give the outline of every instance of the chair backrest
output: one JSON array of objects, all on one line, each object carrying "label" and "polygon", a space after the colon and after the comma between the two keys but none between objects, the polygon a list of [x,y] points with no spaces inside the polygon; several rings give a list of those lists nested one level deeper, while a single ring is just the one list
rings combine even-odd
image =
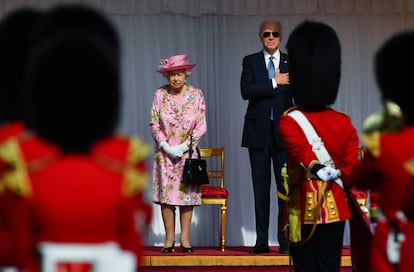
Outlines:
[{"label": "chair backrest", "polygon": [[365,150],[364,146],[360,146],[358,149],[358,156],[360,160],[362,160],[364,156]]},{"label": "chair backrest", "polygon": [[[200,148],[200,153],[201,157],[207,160],[207,165],[208,175],[210,180],[213,179],[219,180],[220,187],[224,189],[224,148],[222,147],[220,148]],[[208,160],[208,157],[215,157],[219,159],[219,161],[215,162]]]}]

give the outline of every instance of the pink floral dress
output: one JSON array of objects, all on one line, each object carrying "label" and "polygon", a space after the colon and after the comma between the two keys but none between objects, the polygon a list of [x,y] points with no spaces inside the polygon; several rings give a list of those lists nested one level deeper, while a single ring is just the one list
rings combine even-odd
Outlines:
[{"label": "pink floral dress", "polygon": [[169,85],[166,85],[156,90],[152,105],[150,126],[150,131],[155,141],[155,149],[152,178],[153,176],[153,203],[183,206],[201,205],[201,186],[184,186],[181,182],[184,164],[185,160],[188,156],[188,152],[183,155],[181,159],[172,160],[160,149],[159,144],[163,141],[167,141],[170,146],[177,145],[183,143],[190,144],[190,136],[193,135],[193,150],[197,146],[201,138],[206,132],[205,101],[201,90],[189,85],[184,85],[183,94],[177,95],[170,91]]}]

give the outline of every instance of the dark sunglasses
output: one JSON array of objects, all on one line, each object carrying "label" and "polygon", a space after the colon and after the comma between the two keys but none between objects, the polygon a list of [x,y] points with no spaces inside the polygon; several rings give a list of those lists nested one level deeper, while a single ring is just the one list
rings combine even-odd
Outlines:
[{"label": "dark sunglasses", "polygon": [[264,38],[268,38],[270,35],[271,33],[274,38],[278,38],[279,36],[279,32],[263,32],[262,34]]}]

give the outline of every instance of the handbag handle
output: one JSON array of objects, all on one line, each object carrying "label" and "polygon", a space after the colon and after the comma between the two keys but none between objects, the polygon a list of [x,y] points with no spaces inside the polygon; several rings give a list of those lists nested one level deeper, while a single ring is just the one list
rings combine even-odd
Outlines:
[{"label": "handbag handle", "polygon": [[[191,134],[190,139],[189,152],[189,156],[190,160],[192,158],[193,148],[192,149],[193,143],[193,138]],[[198,146],[196,146],[197,156],[198,154],[198,159],[202,159],[201,158],[200,150]]]}]

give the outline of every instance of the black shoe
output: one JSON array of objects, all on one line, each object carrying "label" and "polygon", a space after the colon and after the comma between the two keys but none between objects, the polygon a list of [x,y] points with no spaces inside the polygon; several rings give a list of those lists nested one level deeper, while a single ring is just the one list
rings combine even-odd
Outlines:
[{"label": "black shoe", "polygon": [[284,233],[280,233],[278,234],[279,248],[279,253],[285,254],[289,253],[289,242],[287,237]]},{"label": "black shoe", "polygon": [[187,253],[193,253],[193,251],[194,251],[192,247],[185,247],[181,246],[181,248],[182,252]]},{"label": "black shoe", "polygon": [[252,254],[256,254],[269,253],[269,246],[267,245],[256,245],[248,251],[250,252],[248,253]]},{"label": "black shoe", "polygon": [[279,248],[279,253],[286,254],[290,253],[289,252],[289,246],[287,245],[280,245]]},{"label": "black shoe", "polygon": [[170,246],[172,247],[164,247],[161,249],[161,253],[170,253],[174,252],[174,246]]},{"label": "black shoe", "polygon": [[161,249],[161,253],[170,253],[174,252],[174,247],[175,243],[174,241],[171,247],[164,247]]}]

